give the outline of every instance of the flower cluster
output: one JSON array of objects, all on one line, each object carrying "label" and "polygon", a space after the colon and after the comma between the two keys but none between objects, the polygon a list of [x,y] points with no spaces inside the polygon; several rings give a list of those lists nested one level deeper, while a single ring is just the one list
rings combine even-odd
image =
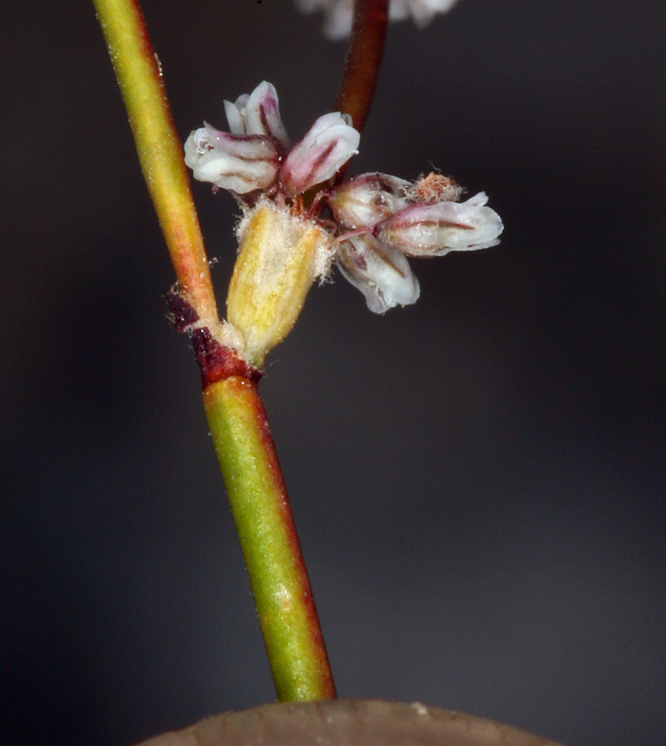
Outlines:
[{"label": "flower cluster", "polygon": [[485,193],[480,193],[464,202],[458,202],[463,191],[451,178],[432,173],[413,183],[380,173],[370,173],[353,178],[331,191],[327,201],[335,220],[344,232],[339,240],[340,245],[336,257],[342,274],[365,295],[369,310],[382,313],[395,306],[412,304],[419,298],[419,285],[412,273],[406,257],[435,257],[453,251],[481,249],[496,245],[503,226],[498,214],[486,206],[488,199]]},{"label": "flower cluster", "polygon": [[[323,30],[323,35],[332,40],[340,40],[349,36],[352,26],[354,6],[354,0],[296,0],[297,7],[304,13],[312,13],[320,10],[326,12]],[[457,0],[390,0],[389,9],[389,20],[394,21],[403,20],[411,17],[414,21],[418,28],[423,28],[429,24],[437,14],[445,13],[450,10]]]},{"label": "flower cluster", "polygon": [[[461,203],[462,189],[452,179],[433,172],[413,183],[382,173],[366,173],[334,186],[324,186],[357,151],[360,136],[345,116],[335,112],[320,117],[300,141],[292,147],[281,119],[276,91],[272,85],[263,81],[251,94],[242,96],[234,103],[224,101],[230,132],[219,131],[208,125],[191,133],[185,144],[185,159],[195,178],[229,190],[238,200],[244,212],[238,228],[239,252],[227,299],[227,318],[244,342],[233,344],[240,356],[255,365],[261,365],[268,350],[284,338],[295,322],[311,284],[327,275],[334,260],[345,278],[362,292],[371,311],[381,313],[395,306],[414,303],[419,297],[419,286],[406,257],[434,257],[453,251],[481,249],[496,245],[503,227],[499,216],[487,206],[488,197],[482,192]],[[324,185],[309,210],[305,207],[303,193],[318,185]],[[319,218],[324,208],[329,209],[332,221]]]},{"label": "flower cluster", "polygon": [[221,132],[204,122],[204,127],[192,132],[185,144],[185,162],[193,171],[194,178],[242,195],[259,190],[266,192],[276,187],[289,196],[294,196],[331,178],[357,151],[360,135],[340,113],[331,113],[318,118],[304,138],[292,148],[281,118],[276,90],[270,83],[262,82],[252,93],[240,96],[235,103],[224,101],[230,132]]}]

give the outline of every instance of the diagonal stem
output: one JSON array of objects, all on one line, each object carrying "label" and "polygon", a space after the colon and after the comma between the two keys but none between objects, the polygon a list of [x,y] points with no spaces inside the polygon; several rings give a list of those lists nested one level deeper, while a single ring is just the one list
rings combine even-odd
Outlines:
[{"label": "diagonal stem", "polygon": [[204,406],[246,562],[278,697],[283,700],[309,700],[335,697],[335,691],[321,631],[277,457],[255,381],[258,371],[251,369],[211,335],[219,320],[206,254],[184,164],[182,148],[175,130],[158,65],[137,0],[93,0],[128,112],[141,166],[164,234],[179,283],[178,291],[168,295],[176,327],[184,330],[197,321],[192,340],[202,373]]},{"label": "diagonal stem", "polygon": [[255,383],[245,378],[233,376],[208,386],[204,391],[204,405],[212,439],[220,464],[250,579],[278,699],[284,701],[301,701],[334,698],[336,694],[322,634],[285,487],[263,405]]},{"label": "diagonal stem", "polygon": [[153,50],[140,6],[136,0],[93,0],[128,114],[142,170],[162,228],[180,287],[199,317],[213,323],[219,319],[207,257],[183,157],[182,146],[174,126],[157,58]]}]

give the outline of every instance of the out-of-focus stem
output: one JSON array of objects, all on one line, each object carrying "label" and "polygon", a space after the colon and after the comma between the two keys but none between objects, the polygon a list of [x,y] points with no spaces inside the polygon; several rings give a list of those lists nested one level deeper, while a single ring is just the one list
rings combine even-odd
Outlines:
[{"label": "out-of-focus stem", "polygon": [[162,79],[158,60],[152,47],[139,4],[134,0],[93,0],[129,117],[143,173],[158,215],[182,293],[186,296],[200,318],[212,323],[218,320],[218,313],[206,254],[183,157],[182,146],[175,130]]},{"label": "out-of-focus stem", "polygon": [[207,385],[203,394],[205,410],[213,442],[225,481],[228,495],[250,580],[278,698],[284,701],[301,701],[335,698],[335,690],[318,618],[287,495],[263,405],[254,382],[238,375]]},{"label": "out-of-focus stem", "polygon": [[355,4],[353,25],[348,47],[343,75],[336,101],[336,110],[351,115],[354,127],[361,132],[367,118],[375,91],[384,48],[388,22],[388,8],[389,0],[356,0]]}]

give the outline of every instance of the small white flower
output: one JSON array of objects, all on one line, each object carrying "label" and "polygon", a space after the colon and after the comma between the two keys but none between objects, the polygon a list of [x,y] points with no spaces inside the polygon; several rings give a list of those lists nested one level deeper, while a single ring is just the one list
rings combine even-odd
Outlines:
[{"label": "small white flower", "polygon": [[381,313],[396,305],[407,305],[415,302],[419,295],[419,286],[412,274],[406,257],[427,257],[444,255],[450,251],[481,249],[496,245],[503,228],[500,217],[486,205],[488,198],[483,192],[462,203],[457,202],[463,190],[453,179],[436,173],[421,176],[414,184],[385,174],[367,173],[353,178],[329,190],[325,200],[343,233],[338,240],[337,263],[344,277],[364,294],[370,311]]},{"label": "small white flower", "polygon": [[185,143],[185,164],[192,169],[194,178],[240,194],[245,194],[257,189],[267,189],[275,182],[279,169],[279,158],[274,144],[268,137],[260,135],[240,136],[219,131],[205,123],[204,127],[192,132]]},{"label": "small white flower", "polygon": [[[353,19],[353,0],[296,0],[297,7],[304,13],[311,13],[322,10],[326,13],[322,31],[324,36],[332,40],[340,40],[348,37],[351,31]],[[411,16],[418,28],[423,28],[428,25],[437,14],[448,12],[458,0],[390,0],[389,11],[389,20],[394,21],[405,20]]]},{"label": "small white flower", "polygon": [[389,16],[390,20],[403,20],[411,16],[416,26],[420,29],[424,28],[433,20],[436,15],[448,12],[458,0],[391,0]]},{"label": "small white flower", "polygon": [[503,228],[502,222],[498,214],[486,205],[488,198],[486,194],[482,192],[462,203],[447,201],[430,204],[412,204],[374,227],[373,234],[382,241],[398,249],[407,255],[416,257],[441,256],[451,251],[473,250],[487,248],[497,245]]},{"label": "small white flower", "polygon": [[290,146],[289,138],[280,116],[277,92],[272,84],[265,81],[258,85],[250,95],[246,94],[241,95],[234,103],[224,100],[225,111],[231,133],[237,135],[263,135],[271,138],[279,151],[286,152]]},{"label": "small white flower", "polygon": [[[383,173],[365,173],[321,191],[308,209],[301,195],[319,184],[329,181],[358,150],[360,136],[346,116],[336,112],[319,117],[301,140],[292,147],[280,117],[277,93],[272,85],[264,81],[252,92],[224,105],[231,132],[221,132],[208,125],[191,133],[185,144],[185,159],[195,178],[235,192],[244,212],[238,231],[240,249],[227,299],[228,321],[240,340],[231,344],[242,358],[254,365],[261,365],[268,350],[284,338],[294,324],[312,283],[326,277],[334,260],[344,277],[364,294],[369,310],[380,314],[395,306],[415,304],[421,290],[406,258],[439,256],[454,251],[481,249],[496,245],[503,228],[499,215],[487,206],[488,197],[482,192],[464,202],[458,202],[463,190],[452,178],[433,172],[411,182]],[[414,0],[392,4],[393,13],[409,12],[416,17]],[[420,0],[427,8],[444,7],[446,0]],[[329,209],[333,220],[322,220],[319,216],[324,207]],[[328,0],[308,0],[311,8]]]},{"label": "small white flower", "polygon": [[375,313],[382,314],[397,305],[407,305],[415,303],[418,299],[420,292],[418,281],[412,272],[408,260],[400,251],[381,242],[369,235],[359,235],[341,243],[336,256],[339,269],[345,278],[365,295],[368,308]]},{"label": "small white flower", "polygon": [[413,185],[409,182],[389,175],[378,173],[368,173],[350,179],[335,188],[327,200],[329,206],[337,223],[349,230],[372,226],[400,211],[410,203],[407,196]]},{"label": "small white flower", "polygon": [[291,195],[305,192],[310,188],[333,177],[340,168],[356,153],[360,140],[360,134],[350,125],[350,117],[334,112],[318,118],[302,140],[293,147],[282,166],[279,178],[286,192]]},{"label": "small white flower", "polygon": [[263,82],[250,94],[244,94],[233,103],[225,100],[225,109],[231,133],[221,132],[208,125],[191,133],[185,144],[185,162],[192,170],[195,179],[212,183],[240,195],[244,195],[257,190],[267,191],[273,187],[289,197],[293,197],[330,178],[357,152],[360,135],[351,125],[348,117],[336,112],[319,117],[301,141],[291,148],[286,130],[280,117],[277,93],[271,84]]}]

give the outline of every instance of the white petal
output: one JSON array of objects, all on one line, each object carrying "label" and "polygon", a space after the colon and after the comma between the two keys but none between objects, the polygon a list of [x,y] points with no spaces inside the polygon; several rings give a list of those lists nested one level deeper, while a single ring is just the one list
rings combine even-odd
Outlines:
[{"label": "white petal", "polygon": [[280,174],[280,180],[287,192],[292,195],[304,192],[311,187],[328,180],[356,153],[360,139],[360,133],[347,123],[346,118],[337,111],[318,118],[302,140],[295,145],[284,162]]},{"label": "white petal", "polygon": [[412,272],[406,257],[396,249],[381,243],[370,236],[357,236],[343,243],[337,253],[337,260],[341,272],[346,279],[364,294],[368,308],[375,313],[384,313],[389,309],[398,305],[407,305],[415,303],[420,293],[418,281]]},{"label": "white petal", "polygon": [[454,250],[476,250],[496,245],[503,228],[502,222],[498,214],[486,205],[488,198],[483,192],[462,203],[450,202],[442,202],[430,205],[411,205],[378,225],[375,234],[380,240],[393,246],[409,256],[439,256]]},{"label": "white petal", "polygon": [[[420,29],[425,28],[433,19],[435,15],[447,12],[456,4],[457,0],[404,0],[413,19],[416,26]],[[398,0],[392,0],[391,6]]]},{"label": "white petal", "polygon": [[389,8],[389,21],[399,21],[408,18],[409,12],[409,0],[391,0]]},{"label": "white petal", "polygon": [[406,196],[413,185],[409,182],[389,175],[378,173],[366,173],[348,180],[335,188],[331,196],[326,199],[337,223],[349,230],[365,227],[371,227],[398,212],[409,204],[409,200]]},{"label": "white petal", "polygon": [[333,41],[338,41],[347,38],[351,33],[353,21],[353,0],[334,0],[327,13],[322,30],[324,36]]},{"label": "white petal", "polygon": [[272,138],[281,150],[285,152],[289,149],[290,143],[279,113],[279,104],[276,90],[272,84],[263,80],[250,95],[246,104],[246,116],[245,121],[246,133],[250,135],[264,135]]},{"label": "white petal", "polygon": [[279,161],[275,147],[269,138],[261,136],[239,136],[219,131],[207,124],[205,127],[191,133],[185,144],[185,164],[192,169],[194,178],[242,194],[258,189],[266,189],[274,183],[277,177]]},{"label": "white petal", "polygon": [[229,129],[232,134],[238,135],[242,135],[246,134],[244,118],[238,105],[225,100],[224,101],[225,112],[229,126]]},{"label": "white petal", "polygon": [[457,2],[457,0],[411,0],[412,4],[418,4],[426,6],[435,13],[444,13],[449,11]]},{"label": "white petal", "polygon": [[[296,4],[301,11],[307,13],[323,10],[326,14],[323,29],[324,36],[334,41],[344,39],[350,35],[353,21],[353,0],[296,0]],[[391,0],[389,7],[389,21],[396,21],[403,20],[411,16],[418,28],[423,28],[433,19],[436,14],[447,12],[456,4],[457,0]]]}]

